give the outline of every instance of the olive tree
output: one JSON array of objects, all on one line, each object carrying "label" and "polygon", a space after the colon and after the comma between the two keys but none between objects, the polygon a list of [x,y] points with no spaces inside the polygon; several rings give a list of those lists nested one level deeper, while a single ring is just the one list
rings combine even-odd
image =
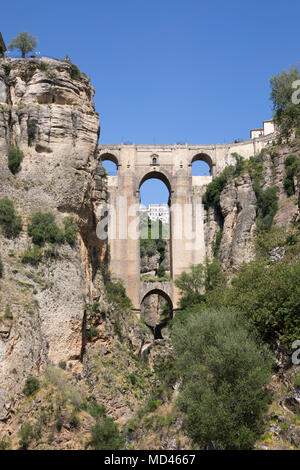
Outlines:
[{"label": "olive tree", "polygon": [[38,42],[36,37],[30,34],[25,31],[19,33],[17,37],[13,38],[9,44],[8,47],[10,50],[15,49],[19,49],[23,58],[25,58],[27,53],[28,53],[34,50]]}]

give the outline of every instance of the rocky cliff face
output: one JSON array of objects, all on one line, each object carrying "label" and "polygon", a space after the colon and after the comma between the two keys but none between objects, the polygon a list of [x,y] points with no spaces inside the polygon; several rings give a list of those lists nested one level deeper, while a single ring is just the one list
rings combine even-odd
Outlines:
[{"label": "rocky cliff face", "polygon": [[[93,289],[93,268],[105,248],[100,245],[95,235],[96,213],[97,207],[106,196],[101,174],[95,158],[99,132],[98,116],[94,109],[93,98],[94,91],[87,77],[75,71],[69,63],[45,58],[40,60],[32,59],[13,59],[7,63],[0,62],[0,198],[7,197],[13,201],[18,214],[22,216],[24,229],[18,238],[11,240],[1,236],[1,253],[5,275],[1,283],[1,315],[8,304],[14,318],[2,320],[0,327],[0,419],[6,418],[12,405],[12,397],[16,398],[22,389],[26,376],[38,374],[50,362],[66,361],[78,365],[82,347],[82,324],[86,302]],[[52,211],[59,225],[66,214],[74,214],[80,229],[79,241],[74,249],[63,244],[55,263],[45,259],[36,270],[20,263],[20,254],[31,244],[26,232],[27,218],[35,211]],[[24,155],[21,170],[17,175],[13,175],[8,168],[8,150],[13,145],[19,146]]]},{"label": "rocky cliff face", "polygon": [[[222,236],[218,252],[218,257],[225,271],[231,276],[240,266],[254,259],[255,254],[254,245],[254,240],[257,223],[257,199],[253,187],[253,179],[246,170],[240,176],[229,181],[221,193],[220,200],[221,214],[211,206],[206,213],[205,227],[206,245],[207,255],[212,258],[218,232],[222,231]],[[270,148],[261,155],[261,166],[260,185],[263,190],[273,187],[277,188],[278,205],[279,207],[273,221],[274,227],[287,226],[291,223],[299,220],[300,213],[299,196],[299,175],[294,177],[295,195],[289,197],[284,188],[284,182],[286,175],[285,161],[287,156],[292,154],[299,155],[300,151],[299,142],[294,141],[292,145]]]}]

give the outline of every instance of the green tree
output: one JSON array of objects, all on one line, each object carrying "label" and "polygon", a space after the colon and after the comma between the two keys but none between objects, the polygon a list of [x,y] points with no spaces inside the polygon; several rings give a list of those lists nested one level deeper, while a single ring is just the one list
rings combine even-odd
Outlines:
[{"label": "green tree", "polygon": [[23,153],[18,146],[11,146],[8,153],[8,166],[11,172],[14,174],[18,173],[21,169],[21,163],[24,157]]},{"label": "green tree", "polygon": [[182,308],[185,309],[190,306],[198,304],[205,301],[207,292],[211,290],[224,285],[225,281],[225,276],[220,265],[215,259],[211,261],[206,258],[205,264],[191,265],[189,272],[182,272],[178,279],[175,280],[175,285],[181,290],[181,298],[180,303]]},{"label": "green tree", "polygon": [[78,227],[72,216],[68,216],[70,217],[66,217],[63,221],[64,227],[65,228],[64,233],[65,241],[71,245],[72,246],[76,245],[75,244],[77,239]]},{"label": "green tree", "polygon": [[190,312],[184,323],[175,320],[171,332],[172,340],[177,356],[177,368],[182,380],[177,404],[184,414],[184,428],[191,439],[201,448],[232,449],[251,449],[258,436],[262,414],[266,408],[267,398],[265,387],[269,382],[271,375],[272,361],[267,349],[250,332],[250,325],[242,315],[232,311],[223,309],[201,311],[195,306]]},{"label": "green tree", "polygon": [[0,225],[2,228],[3,234],[8,238],[13,238],[18,236],[22,229],[22,224],[21,217],[16,215],[14,207],[13,201],[7,198],[2,198],[4,199],[0,199]]},{"label": "green tree", "polygon": [[35,437],[34,429],[33,428],[30,423],[24,423],[21,427],[19,431],[19,435],[20,439],[19,444],[21,450],[27,450],[31,442]]},{"label": "green tree", "polygon": [[38,42],[36,37],[32,35],[25,31],[19,33],[17,37],[13,38],[7,47],[11,50],[15,49],[19,49],[23,58],[25,58],[27,53],[28,53],[34,50]]},{"label": "green tree", "polygon": [[300,76],[297,67],[292,67],[289,71],[284,70],[278,75],[273,76],[270,80],[271,88],[271,99],[273,102],[273,109],[275,113],[274,118],[274,122],[278,125],[282,137],[289,138],[293,129],[300,127],[300,104],[296,104],[292,102],[292,96],[295,91],[293,84],[295,81],[300,80]]},{"label": "green tree", "polygon": [[124,439],[120,432],[116,423],[110,418],[104,417],[102,421],[95,424],[91,429],[91,438],[86,447],[90,447],[95,450],[118,450],[124,446]]},{"label": "green tree", "polygon": [[30,377],[27,377],[25,385],[23,391],[24,394],[28,397],[32,396],[38,392],[40,388],[40,383],[38,379],[32,376],[28,376]]},{"label": "green tree", "polygon": [[46,242],[53,243],[64,243],[64,234],[62,230],[57,226],[55,222],[55,218],[53,214],[49,213],[35,212],[37,213],[32,214],[30,222],[28,226],[28,233],[32,238],[33,243],[40,246]]},{"label": "green tree", "polygon": [[42,261],[43,255],[42,249],[37,245],[33,245],[33,247],[28,247],[23,253],[21,257],[21,260],[23,264],[31,264],[32,266],[36,266]]}]

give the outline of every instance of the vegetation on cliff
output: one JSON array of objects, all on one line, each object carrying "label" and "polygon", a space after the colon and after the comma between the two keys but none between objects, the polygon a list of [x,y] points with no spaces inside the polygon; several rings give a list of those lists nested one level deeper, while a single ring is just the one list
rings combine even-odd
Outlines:
[{"label": "vegetation on cliff", "polygon": [[188,316],[184,322],[176,320],[172,329],[172,338],[177,357],[177,367],[182,381],[177,404],[183,412],[185,417],[183,426],[194,443],[201,448],[228,449],[248,449],[253,447],[260,429],[262,413],[266,410],[267,396],[265,388],[270,379],[272,361],[267,349],[257,339],[245,317],[232,310],[201,310],[193,308],[188,311]]}]

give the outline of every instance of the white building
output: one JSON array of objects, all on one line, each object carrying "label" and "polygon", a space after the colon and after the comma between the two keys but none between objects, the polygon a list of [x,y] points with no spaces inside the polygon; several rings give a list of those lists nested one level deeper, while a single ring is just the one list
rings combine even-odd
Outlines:
[{"label": "white building", "polygon": [[263,128],[253,129],[250,132],[250,138],[253,139],[265,136],[271,134],[275,132],[275,128],[274,123],[272,120],[266,120],[268,121],[263,121]]},{"label": "white building", "polygon": [[149,204],[148,208],[142,205],[140,207],[141,212],[143,213],[147,213],[147,214],[151,221],[155,221],[159,220],[166,224],[169,223],[169,206],[166,204]]}]

